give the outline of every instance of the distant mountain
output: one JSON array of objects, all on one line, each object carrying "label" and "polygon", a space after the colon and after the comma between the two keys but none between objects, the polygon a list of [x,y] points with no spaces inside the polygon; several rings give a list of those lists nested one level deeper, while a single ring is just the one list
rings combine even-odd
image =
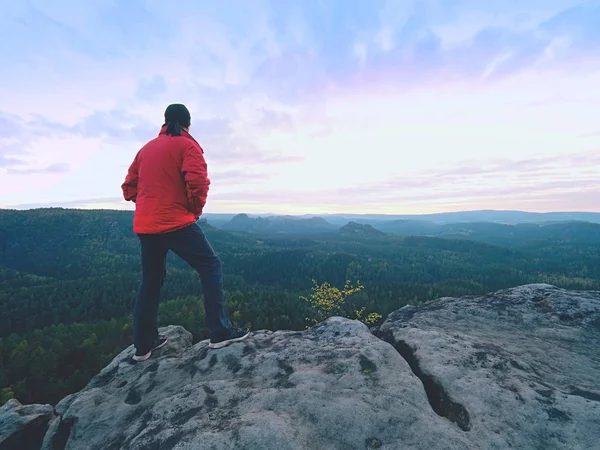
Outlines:
[{"label": "distant mountain", "polygon": [[441,224],[465,222],[491,222],[507,224],[551,222],[584,221],[596,223],[600,223],[600,212],[559,212],[537,213],[521,211],[478,210],[474,211],[464,211],[443,213],[427,214],[402,215],[370,214],[320,214],[330,223],[342,225],[351,220],[360,223],[366,223],[373,224],[395,220],[425,221]]},{"label": "distant mountain", "polygon": [[213,226],[218,228],[231,220],[237,214],[232,214],[210,213],[205,213],[200,217],[207,220],[209,224]]},{"label": "distant mountain", "polygon": [[[489,222],[505,224],[561,222],[582,221],[600,223],[600,212],[557,212],[539,213],[511,210],[504,211],[498,210],[477,210],[473,211],[462,211],[445,213],[404,215],[392,214],[319,214],[318,218],[322,218],[332,225],[343,226],[350,221],[358,223],[366,223],[372,225],[393,221],[404,221],[417,222],[422,224],[426,222],[438,224],[485,222]],[[203,215],[212,226],[221,227],[234,218],[237,214],[209,213]],[[271,218],[284,217],[298,219],[310,219],[316,215],[299,215],[295,216],[270,214],[260,214],[260,218]],[[250,214],[249,217],[257,217]]]},{"label": "distant mountain", "polygon": [[373,237],[382,236],[386,234],[376,229],[372,226],[367,224],[360,224],[352,221],[340,228],[340,233],[344,235],[355,236]]},{"label": "distant mountain", "polygon": [[238,214],[232,218],[229,222],[224,223],[220,228],[228,231],[240,231],[261,234],[267,233],[290,234],[308,234],[329,232],[335,230],[337,227],[320,217],[302,218],[291,216],[251,217],[246,214]]},{"label": "distant mountain", "polygon": [[559,243],[564,242],[582,244],[588,243],[595,245],[600,241],[600,224],[596,223],[575,221],[543,224],[523,223],[513,225],[485,222],[439,224],[423,221],[416,221],[398,220],[376,223],[375,228],[386,233],[408,236],[425,236],[472,240],[505,246],[520,246],[526,243],[529,246],[550,240]]},{"label": "distant mountain", "polygon": [[402,235],[435,235],[439,233],[442,228],[442,226],[434,222],[423,220],[413,220],[399,219],[401,220],[379,221],[374,221],[373,225],[376,229],[386,233],[390,233]]}]

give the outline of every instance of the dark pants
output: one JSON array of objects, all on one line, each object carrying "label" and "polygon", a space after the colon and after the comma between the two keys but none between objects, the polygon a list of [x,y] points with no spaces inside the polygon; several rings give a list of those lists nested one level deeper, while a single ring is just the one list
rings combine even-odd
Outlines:
[{"label": "dark pants", "polygon": [[143,351],[150,350],[158,335],[157,319],[160,294],[166,272],[166,259],[168,251],[172,251],[188,263],[199,274],[204,294],[204,300],[206,323],[210,336],[214,337],[225,334],[233,327],[224,309],[223,284],[223,276],[221,262],[200,228],[196,223],[185,228],[172,232],[160,234],[138,234],[141,244],[142,281],[137,294],[134,311],[134,344],[137,349]]}]

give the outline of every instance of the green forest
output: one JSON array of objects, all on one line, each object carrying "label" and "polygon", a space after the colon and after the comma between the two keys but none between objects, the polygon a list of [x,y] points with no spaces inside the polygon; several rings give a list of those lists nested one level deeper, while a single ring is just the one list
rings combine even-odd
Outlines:
[{"label": "green forest", "polygon": [[[296,226],[288,234],[282,231],[253,233],[215,227],[203,220],[200,224],[223,262],[227,307],[236,325],[260,329],[305,329],[316,314],[307,299],[315,283],[326,283],[342,289],[348,281],[364,286],[348,297],[343,314],[361,310],[364,317],[374,312],[383,316],[405,305],[419,303],[442,296],[474,295],[528,283],[543,282],[571,289],[600,289],[600,223],[568,222],[526,228],[488,223],[460,224],[459,231],[447,236],[437,229],[428,236],[426,226],[412,234],[396,234],[383,233],[367,225],[356,224],[303,234]],[[22,211],[0,210],[0,405],[13,396],[23,403],[55,403],[65,396],[80,389],[118,353],[131,344],[133,302],[140,279],[139,243],[132,231],[132,212],[102,210],[88,211],[53,208]],[[160,310],[160,325],[177,324],[190,330],[196,341],[206,338],[199,277],[178,258],[170,254]]]}]

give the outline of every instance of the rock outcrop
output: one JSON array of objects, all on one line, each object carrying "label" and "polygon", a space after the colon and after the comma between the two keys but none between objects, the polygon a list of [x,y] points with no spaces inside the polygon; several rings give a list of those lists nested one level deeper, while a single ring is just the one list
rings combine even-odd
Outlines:
[{"label": "rock outcrop", "polygon": [[40,446],[50,420],[54,418],[54,408],[50,405],[23,405],[16,400],[11,399],[0,408],[0,450],[38,450]]},{"label": "rock outcrop", "polygon": [[372,335],[363,323],[339,318],[332,318],[305,332],[256,332],[246,341],[218,350],[208,349],[206,340],[191,347],[191,335],[178,326],[163,330],[172,342],[161,354],[143,364],[130,364],[133,349],[125,350],[81,392],[66,398],[57,407],[60,418],[53,423],[45,441],[44,449],[161,449],[227,449],[238,448],[270,450],[397,448],[433,448],[443,441],[448,448],[469,448],[468,439],[456,425],[434,413],[430,406],[420,381],[392,346]]},{"label": "rock outcrop", "polygon": [[351,236],[359,236],[378,237],[385,236],[385,233],[376,229],[372,226],[368,224],[362,224],[351,221],[344,226],[339,229],[340,233],[344,235]]},{"label": "rock outcrop", "polygon": [[469,441],[485,449],[600,449],[600,293],[567,291],[539,283],[501,291],[481,297],[443,298],[418,307],[405,307],[391,314],[379,330],[379,336],[394,345],[421,380],[433,409],[465,431]]},{"label": "rock outcrop", "polygon": [[193,345],[190,333],[175,325],[162,330],[171,342],[145,363],[131,363],[132,347],[122,352],[80,392],[66,397],[55,407],[57,416],[51,423],[43,443],[44,450],[191,449],[389,449],[597,449],[600,432],[600,292],[570,292],[547,285],[528,285],[479,297],[443,298],[418,307],[405,307],[391,314],[374,336],[363,323],[335,317],[305,331],[256,331],[245,341],[217,350],[209,349],[206,340]]}]

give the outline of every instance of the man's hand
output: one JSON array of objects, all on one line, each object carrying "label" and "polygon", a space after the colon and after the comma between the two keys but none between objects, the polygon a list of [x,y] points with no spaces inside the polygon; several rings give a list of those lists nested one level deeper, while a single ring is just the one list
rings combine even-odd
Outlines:
[{"label": "man's hand", "polygon": [[202,150],[197,144],[193,144],[185,151],[182,166],[182,174],[185,181],[190,211],[198,217],[200,216],[205,205],[210,183],[207,172],[207,165],[202,154]]},{"label": "man's hand", "polygon": [[137,189],[138,179],[138,159],[137,154],[135,158],[130,166],[124,182],[121,186],[123,194],[124,200],[129,201],[136,202],[137,195],[138,193]]}]

